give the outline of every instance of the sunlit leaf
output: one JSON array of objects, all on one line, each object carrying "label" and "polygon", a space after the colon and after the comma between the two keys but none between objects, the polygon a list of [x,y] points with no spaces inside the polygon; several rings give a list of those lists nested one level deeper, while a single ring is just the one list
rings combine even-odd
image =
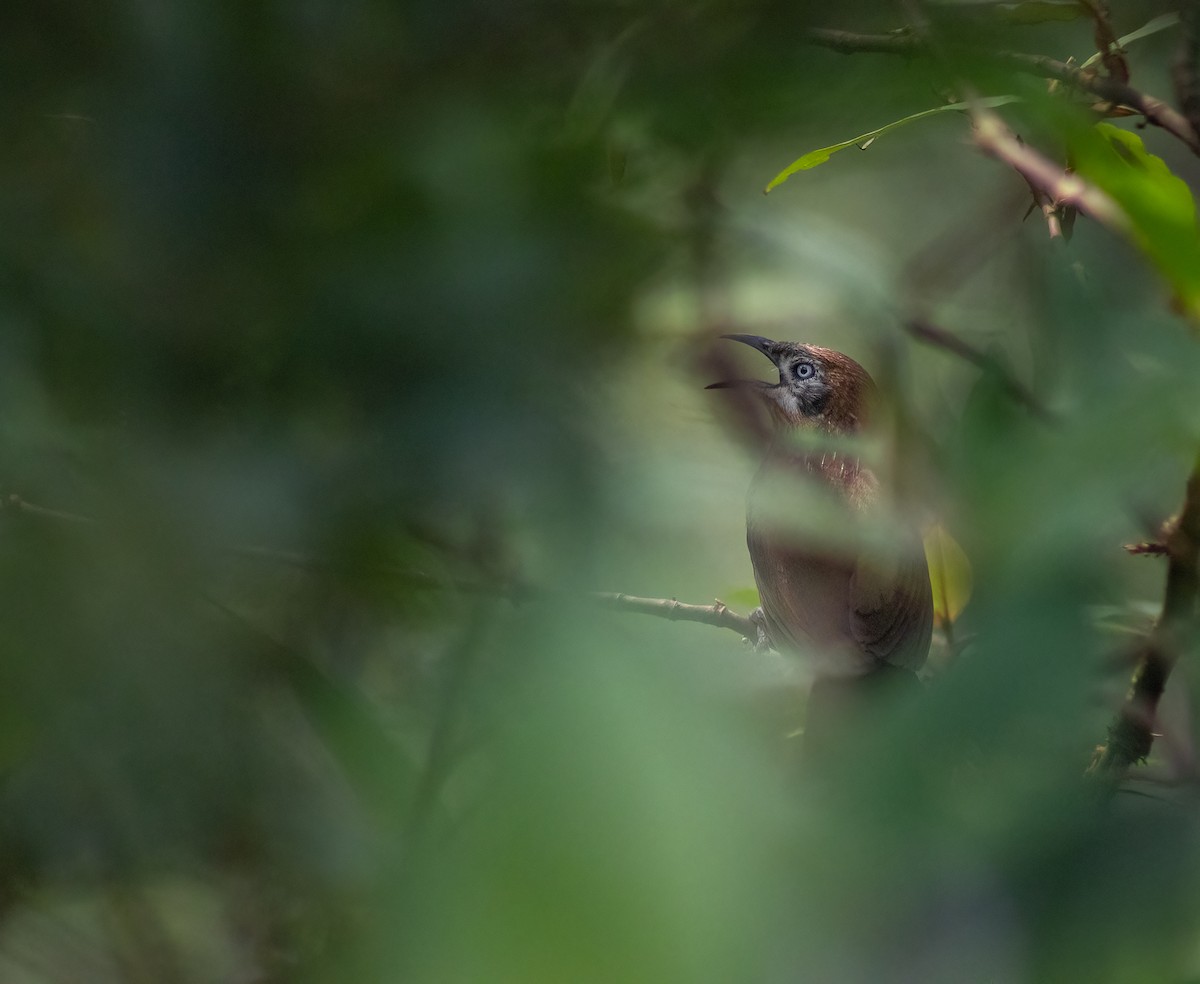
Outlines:
[{"label": "sunlit leaf", "polygon": [[[864,150],[881,135],[915,121],[949,111],[963,111],[970,108],[970,103],[958,102],[922,111],[892,122],[875,130],[859,135],[845,141],[811,151],[794,161],[772,179],[763,191],[768,193],[799,171],[808,170],[826,162],[834,153],[852,146],[858,146]],[[988,108],[994,108],[1020,100],[1015,96],[1001,96],[978,100],[979,104]]]},{"label": "sunlit leaf", "polygon": [[1077,130],[1072,141],[1072,155],[1078,172],[1110,195],[1129,216],[1137,245],[1173,287],[1180,309],[1193,317],[1200,317],[1200,231],[1197,226],[1195,201],[1187,184],[1173,173],[1162,159],[1148,152],[1140,136],[1107,123],[1098,123],[1093,127]]}]

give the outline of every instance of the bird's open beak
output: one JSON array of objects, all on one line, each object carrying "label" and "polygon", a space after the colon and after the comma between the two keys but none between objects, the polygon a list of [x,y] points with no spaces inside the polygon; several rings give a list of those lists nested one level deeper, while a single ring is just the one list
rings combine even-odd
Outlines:
[{"label": "bird's open beak", "polygon": [[[766,355],[774,364],[776,360],[773,353],[776,343],[772,340],[761,336],[746,334],[725,334],[720,337],[746,344]],[[740,379],[733,379],[711,383],[704,388],[709,389],[745,387],[773,388],[779,384],[762,380]]]}]

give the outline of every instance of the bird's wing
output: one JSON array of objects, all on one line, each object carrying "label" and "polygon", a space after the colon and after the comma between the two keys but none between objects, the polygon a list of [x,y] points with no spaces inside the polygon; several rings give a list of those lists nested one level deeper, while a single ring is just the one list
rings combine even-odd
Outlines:
[{"label": "bird's wing", "polygon": [[920,545],[885,564],[860,559],[850,580],[850,631],[856,642],[875,661],[916,671],[924,664],[931,638],[933,617],[932,595],[927,564]]}]

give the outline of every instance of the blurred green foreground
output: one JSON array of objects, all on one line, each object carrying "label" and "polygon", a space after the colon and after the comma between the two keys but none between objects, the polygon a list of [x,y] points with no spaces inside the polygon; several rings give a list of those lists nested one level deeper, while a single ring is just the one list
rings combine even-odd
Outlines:
[{"label": "blurred green foreground", "polygon": [[[768,179],[800,155],[946,101],[943,80],[921,63],[805,47],[810,25],[882,32],[904,24],[902,7],[729,2],[378,0],[114,4],[12,3],[0,16],[5,51],[0,113],[0,982],[648,982],[1156,982],[1200,980],[1200,832],[1189,690],[1200,678],[1187,651],[1165,699],[1166,733],[1140,779],[1109,799],[1082,778],[1127,683],[1129,652],[1162,603],[1162,562],[1121,552],[1177,508],[1200,431],[1200,352],[1137,250],[1082,218],[1069,245],[1050,241],[1019,177],[974,149],[962,115],[944,112],[760,194]],[[756,655],[728,631],[604,609],[587,597],[596,590],[753,608],[742,504],[755,459],[711,382],[713,336],[736,328],[839,347],[869,366],[894,402],[896,471],[919,521],[941,521],[971,558],[973,597],[930,661],[940,668],[924,698],[860,734],[834,770],[806,777],[795,765],[807,670],[796,656]],[[1003,377],[906,337],[899,324],[913,302],[1030,386],[1049,408],[1050,424],[1011,399]],[[1088,19],[982,29],[951,17],[946,32],[977,30],[987,45],[1086,59],[1096,43]],[[975,80],[983,94],[1029,96],[1012,125],[1058,156],[1044,82],[992,72]],[[1135,80],[1166,97],[1175,37],[1166,31],[1129,50]],[[1200,173],[1186,147],[1118,120],[1194,188]],[[1131,2],[1115,13],[1124,32],[1163,11]]]}]

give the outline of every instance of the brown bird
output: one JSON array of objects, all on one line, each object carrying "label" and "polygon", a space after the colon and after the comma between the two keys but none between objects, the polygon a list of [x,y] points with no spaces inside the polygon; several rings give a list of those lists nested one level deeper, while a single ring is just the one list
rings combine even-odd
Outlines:
[{"label": "brown bird", "polygon": [[844,703],[837,681],[855,682],[897,675],[910,678],[924,663],[932,636],[933,606],[928,569],[920,538],[915,528],[892,529],[891,546],[873,540],[818,544],[786,515],[799,479],[811,481],[826,491],[844,525],[859,532],[888,514],[878,478],[845,443],[867,430],[876,394],[875,383],[861,365],[842,353],[827,348],[742,334],[722,336],[751,346],[768,357],[779,371],[779,381],[728,380],[707,387],[747,389],[767,409],[772,425],[763,463],[751,486],[747,506],[747,541],[767,636],[775,648],[804,650],[817,656],[806,734],[813,731],[817,699],[824,683],[832,704]]}]

